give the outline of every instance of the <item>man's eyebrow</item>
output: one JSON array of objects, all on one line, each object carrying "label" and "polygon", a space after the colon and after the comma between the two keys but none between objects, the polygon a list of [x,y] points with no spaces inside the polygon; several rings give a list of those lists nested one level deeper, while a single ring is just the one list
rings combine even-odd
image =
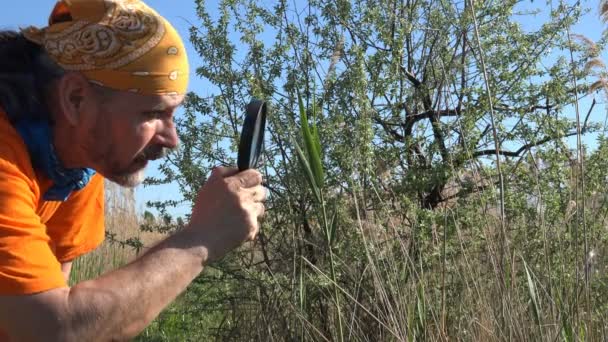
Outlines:
[{"label": "man's eyebrow", "polygon": [[157,104],[149,110],[148,109],[149,112],[160,111],[166,111],[170,109],[174,110],[175,109],[176,109],[182,105],[184,101],[182,100],[174,106],[171,106],[165,103],[161,102]]},{"label": "man's eyebrow", "polygon": [[168,107],[167,106],[165,103],[159,103],[151,107],[147,110],[145,111],[149,112],[164,111],[166,111]]}]

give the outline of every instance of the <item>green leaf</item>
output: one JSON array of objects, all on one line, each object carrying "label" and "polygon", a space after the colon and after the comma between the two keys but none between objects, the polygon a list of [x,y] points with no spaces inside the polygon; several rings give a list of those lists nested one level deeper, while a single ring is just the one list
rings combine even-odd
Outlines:
[{"label": "green leaf", "polygon": [[575,334],[573,326],[571,322],[571,317],[569,312],[570,308],[568,304],[564,302],[562,297],[565,293],[556,292],[553,298],[559,309],[560,315],[561,325],[560,330],[561,340],[567,342],[575,341]]},{"label": "green leaf", "polygon": [[[531,300],[533,312],[536,324],[538,325],[539,329],[541,329],[541,316],[540,307],[538,301],[538,297],[535,284],[531,276],[530,271],[525,260],[522,258],[526,274],[528,287],[528,292]],[[542,335],[542,329],[541,332]]]},{"label": "green leaf", "polygon": [[317,146],[320,146],[319,139],[315,139],[310,129],[306,112],[301,95],[298,90],[297,94],[300,114],[301,130],[304,140],[304,144],[306,153],[317,187],[322,189],[324,176],[320,153],[317,149]]},{"label": "green leaf", "polygon": [[587,341],[586,336],[586,330],[584,325],[580,325],[579,328],[579,332],[577,337],[577,341]]},{"label": "green leaf", "polygon": [[317,123],[317,115],[320,111],[320,108],[317,108],[316,95],[316,93],[313,93],[312,112],[313,116],[312,129],[313,140],[314,140],[317,151],[322,158],[322,152],[320,140],[318,132]]},{"label": "green leaf", "polygon": [[569,320],[567,316],[568,315],[562,314],[561,316],[562,326],[561,330],[562,340],[565,341],[569,342],[574,341],[574,331],[572,325]]},{"label": "green leaf", "polygon": [[338,220],[337,216],[338,212],[334,205],[334,213],[331,220],[329,227],[330,231],[329,230],[328,238],[330,246],[333,246],[336,239],[337,224]]},{"label": "green leaf", "polygon": [[315,178],[312,171],[309,163],[304,153],[297,142],[293,138],[292,142],[296,150],[297,155],[300,162],[305,172],[307,180],[311,189],[312,190],[316,200],[321,204],[321,194],[319,189],[315,182]]}]

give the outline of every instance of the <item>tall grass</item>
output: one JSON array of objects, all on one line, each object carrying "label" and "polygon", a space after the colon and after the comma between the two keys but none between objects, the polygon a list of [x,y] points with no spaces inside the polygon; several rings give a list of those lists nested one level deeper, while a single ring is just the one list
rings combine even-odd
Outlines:
[{"label": "tall grass", "polygon": [[116,269],[137,256],[139,243],[143,246],[148,246],[162,238],[163,234],[143,232],[139,229],[140,222],[135,207],[134,193],[132,189],[124,189],[106,180],[105,185],[105,217],[106,239],[97,249],[73,261],[70,280],[72,284],[85,280],[92,279],[108,271]]},{"label": "tall grass", "polygon": [[[292,140],[309,192],[316,202],[305,217],[294,219],[285,213],[272,216],[262,231],[285,224],[295,233],[284,237],[283,246],[248,245],[232,259],[245,269],[235,269],[234,265],[214,270],[186,295],[183,305],[194,311],[175,310],[171,317],[185,317],[186,325],[198,323],[199,329],[189,331],[193,339],[277,341],[445,341],[452,340],[475,341],[602,341],[608,338],[605,322],[608,299],[606,264],[595,255],[582,261],[579,251],[584,248],[583,241],[573,239],[577,231],[577,199],[592,194],[587,190],[581,195],[576,185],[584,175],[597,184],[598,179],[582,173],[578,163],[542,162],[555,158],[558,152],[550,150],[533,151],[526,163],[505,162],[512,190],[504,195],[504,214],[495,200],[496,193],[490,190],[447,202],[435,210],[392,202],[390,192],[382,192],[373,174],[368,189],[351,178],[345,192],[322,188],[323,180],[312,166],[323,158],[317,146],[318,134],[306,113],[314,113],[314,103],[306,109],[299,99],[300,141]],[[605,249],[605,217],[595,215],[587,224],[603,228],[587,231],[590,250]],[[488,185],[487,171],[454,171],[454,191],[467,182]],[[601,191],[585,203],[589,212],[608,212],[608,194]],[[601,171],[608,152],[606,145],[593,155],[580,155],[593,161],[587,170]],[[547,185],[552,171],[571,178],[565,189],[555,189]],[[277,263],[286,256],[280,252],[295,253],[292,273]],[[580,290],[588,281],[592,306],[578,299],[588,294]],[[259,255],[258,261],[244,262],[240,255]],[[213,287],[223,288],[224,293],[212,292]],[[269,208],[280,205],[271,199]],[[299,219],[306,227],[306,231],[299,227]],[[215,302],[228,299],[231,304]],[[577,269],[585,269],[585,278]],[[170,334],[160,340],[172,340]]]},{"label": "tall grass", "polygon": [[[294,142],[301,165],[305,170],[306,178],[317,201],[317,209],[324,235],[329,259],[330,274],[329,281],[331,281],[334,291],[333,297],[337,309],[336,311],[338,331],[337,338],[340,342],[344,341],[343,321],[341,311],[339,288],[336,275],[336,262],[334,258],[335,224],[335,216],[331,222],[328,216],[328,211],[324,193],[324,173],[322,164],[321,145],[315,121],[310,127],[309,124],[307,114],[300,94],[298,94],[298,106],[301,123],[301,134],[304,141],[305,152]],[[313,116],[315,119],[316,103],[314,97],[311,105]],[[310,261],[303,258],[306,262],[310,263]]]}]

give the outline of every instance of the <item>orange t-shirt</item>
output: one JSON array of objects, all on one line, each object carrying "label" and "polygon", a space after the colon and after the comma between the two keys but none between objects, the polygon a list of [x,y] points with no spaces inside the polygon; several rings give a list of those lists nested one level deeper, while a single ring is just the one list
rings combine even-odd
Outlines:
[{"label": "orange t-shirt", "polygon": [[[0,109],[0,295],[22,295],[36,293],[68,286],[61,271],[61,263],[67,262],[96,248],[104,240],[104,192],[103,177],[97,174],[92,177],[90,183],[82,189],[71,194],[66,202],[45,201],[42,197],[52,183],[49,179],[34,170],[26,146],[21,137],[8,120],[4,112]],[[0,341],[4,340],[0,328]]]}]

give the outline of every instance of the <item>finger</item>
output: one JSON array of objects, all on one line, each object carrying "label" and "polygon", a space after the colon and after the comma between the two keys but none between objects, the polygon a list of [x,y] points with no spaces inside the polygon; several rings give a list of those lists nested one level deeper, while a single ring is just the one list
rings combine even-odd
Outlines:
[{"label": "finger", "polygon": [[267,198],[267,190],[265,187],[261,186],[256,186],[253,188],[247,189],[245,189],[249,191],[254,202],[265,202]]},{"label": "finger", "polygon": [[250,233],[248,237],[248,240],[251,241],[255,240],[256,237],[259,231],[259,223],[257,222],[255,222],[253,230]]},{"label": "finger", "polygon": [[256,170],[252,169],[248,169],[235,175],[234,178],[238,179],[240,186],[244,188],[249,188],[257,186],[261,184],[263,179],[261,173]]},{"label": "finger", "polygon": [[256,207],[257,217],[260,218],[264,217],[266,212],[265,205],[262,203],[256,203]]},{"label": "finger", "polygon": [[259,220],[265,215],[265,206],[261,203],[255,203],[254,207],[254,211],[255,213],[257,218],[253,226],[253,230],[250,233],[248,240],[252,241],[254,241],[259,232],[260,226]]},{"label": "finger", "polygon": [[230,177],[235,175],[239,172],[238,168],[220,166],[212,169],[212,172],[209,178],[211,179],[214,178],[225,178]]}]

